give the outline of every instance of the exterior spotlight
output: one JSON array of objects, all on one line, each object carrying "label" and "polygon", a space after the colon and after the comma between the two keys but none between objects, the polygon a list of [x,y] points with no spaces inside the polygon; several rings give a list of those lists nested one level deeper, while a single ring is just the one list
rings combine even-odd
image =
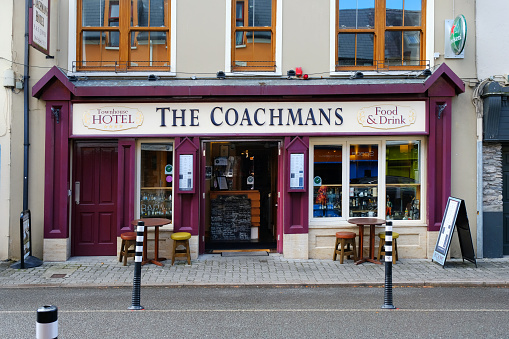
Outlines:
[{"label": "exterior spotlight", "polygon": [[158,80],[158,77],[153,74],[150,74],[148,77],[148,81],[154,81]]},{"label": "exterior spotlight", "polygon": [[218,71],[216,75],[217,78],[220,79],[225,79],[226,77],[225,73],[223,72],[225,71]]},{"label": "exterior spotlight", "polygon": [[362,79],[363,77],[363,73],[359,71],[356,71],[353,77],[355,79]]},{"label": "exterior spotlight", "polygon": [[287,75],[289,79],[290,78],[294,76],[296,76],[296,74],[295,70],[291,69],[287,71]]},{"label": "exterior spotlight", "polygon": [[430,69],[429,68],[425,69],[422,73],[422,75],[426,76],[427,77],[432,75],[432,73]]}]

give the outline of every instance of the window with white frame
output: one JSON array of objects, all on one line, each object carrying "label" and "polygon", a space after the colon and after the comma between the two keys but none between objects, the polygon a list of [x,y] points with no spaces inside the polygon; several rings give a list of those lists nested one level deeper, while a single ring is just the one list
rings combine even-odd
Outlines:
[{"label": "window with white frame", "polygon": [[317,141],[312,143],[311,152],[312,159],[311,172],[313,185],[312,196],[312,219],[317,220],[324,220],[330,218],[371,217],[398,220],[422,220],[422,170],[423,154],[422,145],[423,141],[419,138],[375,141],[350,139],[334,142],[323,142]]}]

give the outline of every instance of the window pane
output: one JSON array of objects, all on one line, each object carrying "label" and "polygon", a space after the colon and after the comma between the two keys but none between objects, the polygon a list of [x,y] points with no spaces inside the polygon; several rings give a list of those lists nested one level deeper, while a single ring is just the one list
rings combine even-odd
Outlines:
[{"label": "window pane", "polygon": [[275,66],[272,57],[272,34],[270,31],[264,32],[259,32],[249,31],[245,32],[245,45],[236,45],[234,65],[238,71],[239,67],[245,67],[245,70],[250,70],[254,71],[259,70],[273,70]]},{"label": "window pane", "polygon": [[402,65],[402,31],[385,31],[385,65]]},{"label": "window pane", "polygon": [[[363,66],[373,66],[374,44],[374,34],[368,33],[358,34],[347,33],[343,34],[338,34],[338,66],[352,66],[356,65]],[[355,54],[357,50],[357,59],[356,61]]]},{"label": "window pane", "polygon": [[339,0],[339,10],[338,14],[339,22],[339,28],[370,28],[374,27],[374,0]]},{"label": "window pane", "polygon": [[407,32],[403,32],[403,39],[404,43],[403,50],[403,65],[419,65],[420,53],[420,31],[409,31]]},{"label": "window pane", "polygon": [[404,26],[421,26],[421,21],[422,7],[421,0],[405,0],[404,22]]},{"label": "window pane", "polygon": [[140,217],[162,217],[171,219],[172,215],[172,194],[173,172],[173,148],[171,144],[142,144],[141,149],[141,176],[140,181],[141,185],[140,204]]},{"label": "window pane", "polygon": [[82,0],[82,27],[104,27],[105,4],[105,0]]},{"label": "window pane", "polygon": [[342,217],[342,205],[341,207],[342,195],[342,146],[314,146],[314,186],[313,190],[314,192],[313,217],[317,218],[326,217]]},{"label": "window pane", "polygon": [[345,34],[338,34],[338,66],[351,66],[355,65],[355,34],[347,33]]},{"label": "window pane", "polygon": [[252,27],[268,27],[272,26],[272,0],[249,0],[248,11],[247,26]]},{"label": "window pane", "polygon": [[356,65],[365,66],[373,66],[374,44],[374,34],[357,34],[357,60]]},{"label": "window pane", "polygon": [[403,0],[386,0],[386,25],[389,26],[402,26],[403,24]]},{"label": "window pane", "polygon": [[82,62],[77,66],[90,67],[115,67],[119,60],[119,52],[118,48],[108,48],[113,36],[115,32],[95,32],[84,31],[82,34],[82,54],[81,58]]},{"label": "window pane", "polygon": [[421,175],[420,162],[420,141],[388,141],[386,145],[386,192],[387,196],[386,215],[386,219],[403,220],[416,220],[420,219],[420,212],[421,190],[420,179]]},{"label": "window pane", "polygon": [[144,32],[131,32],[132,40],[135,44],[135,49],[131,48],[130,57],[130,67],[169,67],[167,44],[167,32],[149,32],[144,31]]},{"label": "window pane", "polygon": [[131,19],[132,25],[139,27],[165,27],[165,12],[166,14],[165,8],[167,8],[167,0],[138,0],[137,5],[136,11],[132,10],[132,15],[135,16],[135,20]]},{"label": "window pane", "polygon": [[349,199],[350,217],[377,217],[378,181],[378,145],[350,145],[350,182]]}]

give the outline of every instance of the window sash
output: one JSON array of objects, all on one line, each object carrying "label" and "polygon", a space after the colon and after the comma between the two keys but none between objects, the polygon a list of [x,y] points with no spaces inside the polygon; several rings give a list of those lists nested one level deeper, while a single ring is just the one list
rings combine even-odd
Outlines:
[{"label": "window sash", "polygon": [[[391,26],[387,24],[386,0],[374,0],[374,12],[366,14],[366,9],[349,8],[354,4],[346,0],[335,0],[335,65],[336,71],[346,70],[408,70],[423,69],[429,64],[425,59],[426,23],[426,0],[420,0],[421,10],[412,9],[418,1],[405,0],[401,0],[402,9],[395,9],[401,12],[401,20],[391,23],[399,23],[401,26]],[[373,51],[373,66],[363,62],[358,64],[357,59],[359,52],[358,46],[355,44],[354,50],[347,53],[352,56],[350,62],[340,62],[345,59],[344,49],[339,44],[341,34],[373,34]],[[416,45],[410,46],[404,43],[404,38],[401,39],[400,56],[387,58],[385,54],[388,43],[394,49],[394,41],[387,40],[395,36],[395,32],[401,32],[402,37],[410,32],[416,32],[419,39]],[[420,24],[417,26],[408,26],[408,21]],[[367,17],[374,14],[374,21]],[[405,1],[410,9],[405,9]],[[369,0],[364,0],[363,3],[369,4]],[[375,26],[370,26],[373,21]]]},{"label": "window sash", "polygon": [[[91,5],[100,5],[99,13],[93,14],[88,8],[84,7],[85,0],[79,0],[77,8],[76,67],[78,71],[84,70],[91,71],[113,70],[117,72],[124,72],[130,70],[153,70],[170,71],[170,0],[98,0]],[[138,43],[134,38],[140,32],[146,36],[157,36],[156,41],[150,41],[149,46],[158,46],[164,40],[166,45],[162,56],[159,51],[156,60],[150,58],[138,61],[130,59],[136,56],[136,51]],[[143,14],[138,9],[144,4],[148,5],[149,10],[147,16],[146,25],[141,27],[138,16]],[[88,21],[95,16],[99,16],[106,27],[88,25]],[[93,46],[87,36],[91,37],[94,33],[102,35],[99,46]],[[115,9],[118,3],[118,19]],[[161,14],[159,10],[162,5],[164,9]],[[154,16],[155,26],[150,20]],[[151,49],[150,56],[155,55]],[[86,16],[83,10],[87,9]],[[160,36],[166,36],[162,40]],[[118,52],[112,52],[115,48]]]},{"label": "window sash", "polygon": [[276,46],[276,6],[277,0],[270,0],[271,4],[270,12],[271,16],[270,21],[270,25],[260,26],[256,26],[254,21],[257,12],[249,7],[250,1],[254,7],[257,0],[232,0],[231,44],[231,69],[233,72],[244,71],[252,72],[261,71],[270,71],[272,72],[276,70],[275,54]]}]

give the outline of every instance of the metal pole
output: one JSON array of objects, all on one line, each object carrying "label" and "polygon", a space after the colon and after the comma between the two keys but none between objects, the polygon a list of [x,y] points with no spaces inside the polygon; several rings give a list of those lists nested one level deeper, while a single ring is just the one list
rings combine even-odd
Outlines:
[{"label": "metal pole", "polygon": [[137,230],[136,244],[135,255],[135,266],[133,284],[132,305],[127,308],[130,310],[144,310],[143,306],[140,306],[140,300],[141,278],[141,269],[143,248],[144,228],[144,221],[138,221]]},{"label": "metal pole", "polygon": [[385,309],[395,309],[395,306],[393,305],[392,286],[392,221],[386,221],[385,234],[385,242],[384,246],[385,256],[385,276],[384,299],[384,305],[380,308]]},{"label": "metal pole", "polygon": [[37,311],[36,338],[37,339],[52,339],[58,337],[58,310],[56,306],[48,305],[40,307]]},{"label": "metal pole", "polygon": [[23,87],[24,89],[24,158],[23,181],[23,209],[24,211],[28,209],[28,192],[29,146],[29,73],[29,48],[30,44],[29,39],[29,9],[32,4],[32,0],[26,0],[25,5],[25,42],[24,65]]}]

